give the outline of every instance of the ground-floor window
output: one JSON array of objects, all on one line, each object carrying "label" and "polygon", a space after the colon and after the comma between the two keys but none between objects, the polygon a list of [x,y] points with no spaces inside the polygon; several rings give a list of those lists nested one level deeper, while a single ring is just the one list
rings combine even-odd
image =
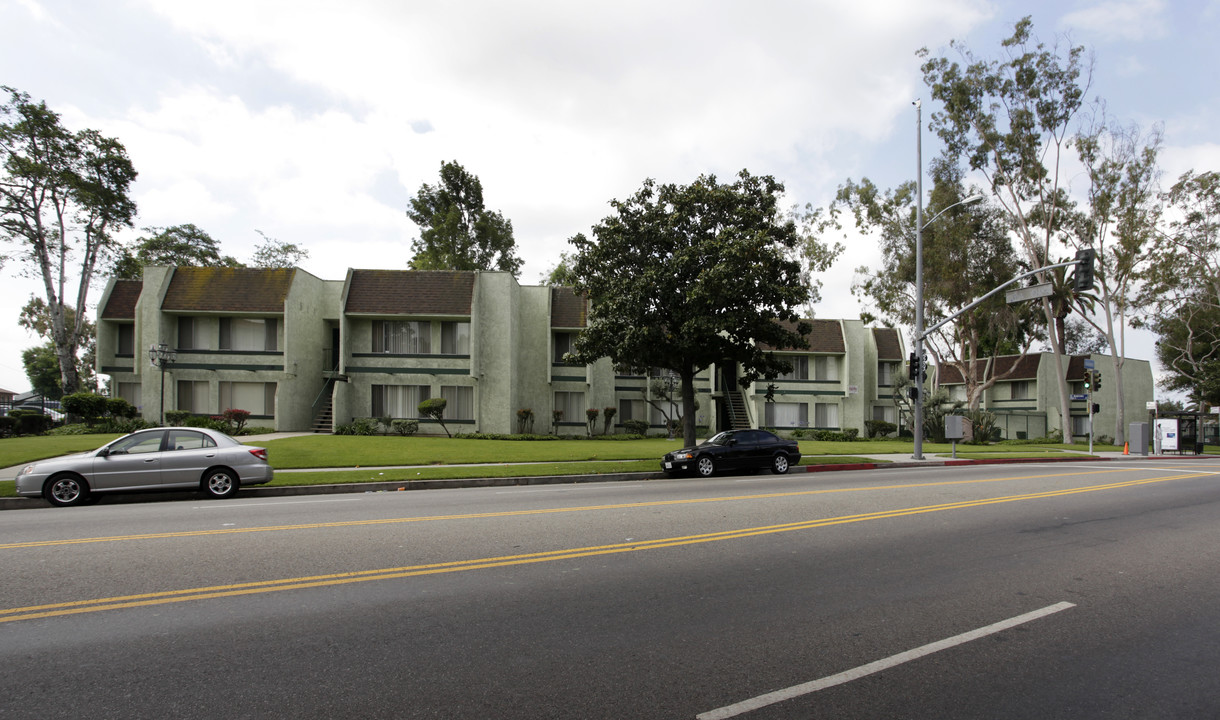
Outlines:
[{"label": "ground-floor window", "polygon": [[122,398],[134,406],[139,407],[142,403],[141,396],[141,384],[130,382],[118,382],[113,386],[114,392],[114,397]]},{"label": "ground-floor window", "polygon": [[570,422],[585,423],[585,393],[574,391],[556,391],[554,395],[554,410],[563,412],[558,422]]},{"label": "ground-floor window", "polygon": [[892,423],[896,423],[896,408],[892,405],[873,405],[872,420],[881,421]]},{"label": "ground-floor window", "polygon": [[628,420],[646,420],[646,412],[645,408],[646,404],[644,400],[620,399],[617,419],[620,424]]},{"label": "ground-floor window", "polygon": [[774,428],[789,427],[808,427],[808,404],[801,403],[774,402],[765,404],[765,426]]},{"label": "ground-floor window", "polygon": [[423,385],[372,385],[372,417],[414,418],[420,418],[418,406],[421,402],[431,398],[431,390],[429,386]]},{"label": "ground-floor window", "polygon": [[473,386],[441,386],[441,397],[446,400],[445,418],[455,420],[474,420]]},{"label": "ground-floor window", "polygon": [[274,417],[275,409],[276,383],[248,382],[235,382],[221,381],[219,385],[219,403],[221,412],[230,409],[238,409],[247,411],[254,416]]},{"label": "ground-floor window", "polygon": [[835,428],[839,427],[839,408],[837,403],[815,403],[815,426],[819,428]]},{"label": "ground-floor window", "polygon": [[662,398],[658,398],[653,401],[654,404],[650,404],[650,424],[656,426],[664,426],[666,423],[666,412],[670,419],[677,420],[682,414],[682,408],[680,402],[667,401]]},{"label": "ground-floor window", "polygon": [[1072,416],[1071,419],[1072,434],[1075,436],[1084,436],[1089,434],[1089,420],[1088,416]]},{"label": "ground-floor window", "polygon": [[178,380],[177,385],[177,409],[197,414],[206,414],[210,412],[209,403],[209,382],[203,381]]}]

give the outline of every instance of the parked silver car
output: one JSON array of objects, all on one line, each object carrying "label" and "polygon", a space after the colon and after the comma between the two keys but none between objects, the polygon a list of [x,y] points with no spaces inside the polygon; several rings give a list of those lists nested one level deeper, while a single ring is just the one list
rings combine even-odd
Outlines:
[{"label": "parked silver car", "polygon": [[267,461],[267,451],[263,448],[243,445],[227,434],[209,429],[172,427],[142,430],[122,437],[94,451],[35,462],[23,468],[16,479],[17,495],[32,497],[42,496],[54,506],[70,506],[85,503],[96,493],[134,491],[153,489],[199,489],[212,498],[226,498],[236,494],[240,486],[265,483],[273,480],[273,470]]}]

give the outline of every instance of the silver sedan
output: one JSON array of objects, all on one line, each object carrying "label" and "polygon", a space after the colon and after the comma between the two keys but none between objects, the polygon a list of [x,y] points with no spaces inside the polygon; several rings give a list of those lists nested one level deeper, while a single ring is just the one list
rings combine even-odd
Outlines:
[{"label": "silver sedan", "polygon": [[273,480],[273,469],[268,463],[266,449],[242,444],[227,434],[210,429],[173,427],[143,430],[124,436],[94,451],[36,462],[24,467],[16,478],[17,495],[31,497],[42,496],[54,506],[68,506],[84,504],[96,493],[136,491],[155,489],[198,489],[212,498],[226,498],[236,494],[240,486],[265,483]]}]

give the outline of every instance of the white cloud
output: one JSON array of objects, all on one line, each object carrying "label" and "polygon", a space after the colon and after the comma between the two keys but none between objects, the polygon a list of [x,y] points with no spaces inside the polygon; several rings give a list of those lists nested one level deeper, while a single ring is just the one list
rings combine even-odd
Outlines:
[{"label": "white cloud", "polygon": [[1081,30],[1092,33],[1106,40],[1130,40],[1134,41],[1163,36],[1168,32],[1164,15],[1167,9],[1165,0],[1119,0],[1105,2],[1064,15],[1059,22],[1060,28]]}]

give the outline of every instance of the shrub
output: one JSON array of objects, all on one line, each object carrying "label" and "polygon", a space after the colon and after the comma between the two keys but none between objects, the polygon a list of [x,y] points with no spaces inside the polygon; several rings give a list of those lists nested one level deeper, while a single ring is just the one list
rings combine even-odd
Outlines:
[{"label": "shrub", "polygon": [[518,419],[517,430],[518,434],[533,434],[534,412],[529,408],[523,408],[518,410],[516,414]]},{"label": "shrub", "polygon": [[418,420],[398,418],[392,420],[390,425],[394,432],[404,437],[414,435],[418,432],[419,425]]},{"label": "shrub", "polygon": [[238,409],[226,409],[222,416],[227,426],[231,427],[232,434],[239,434],[245,425],[251,413],[249,411]]},{"label": "shrub", "polygon": [[995,413],[980,409],[978,410],[968,410],[963,413],[972,427],[972,444],[990,444],[997,418]]},{"label": "shrub", "polygon": [[188,421],[192,416],[192,412],[181,410],[171,410],[165,412],[165,420],[170,425],[181,426],[185,426]]},{"label": "shrub", "polygon": [[617,407],[609,406],[602,409],[602,414],[604,421],[604,434],[610,434],[612,426],[613,419],[617,413]]},{"label": "shrub", "polygon": [[32,410],[11,410],[8,417],[16,419],[16,435],[38,435],[46,433],[54,423],[51,417]]},{"label": "shrub", "polygon": [[114,418],[134,419],[138,413],[138,409],[124,398],[114,397],[106,398],[106,403],[105,407],[107,415]]},{"label": "shrub", "polygon": [[106,412],[108,397],[89,392],[78,392],[62,397],[61,402],[61,407],[64,412],[84,419],[87,424],[91,424],[103,416]]},{"label": "shrub", "polygon": [[350,423],[342,424],[335,427],[334,434],[339,435],[350,435],[369,436],[377,434],[379,425],[378,421],[372,418],[356,418]]},{"label": "shrub", "polygon": [[0,416],[0,438],[5,437],[11,437],[15,435],[17,431],[17,421],[15,417],[11,417],[7,416]]},{"label": "shrub", "polygon": [[875,438],[886,437],[894,433],[898,428],[897,424],[882,420],[865,420],[866,438]]},{"label": "shrub", "polygon": [[630,419],[623,422],[623,426],[628,433],[634,435],[647,436],[649,425],[646,421],[635,419]]},{"label": "shrub", "polygon": [[821,429],[814,429],[809,432],[813,440],[820,441],[838,442],[855,441],[858,437],[858,428],[848,428],[841,431],[836,431]]},{"label": "shrub", "polygon": [[422,416],[431,418],[440,424],[448,437],[452,437],[445,424],[443,418],[444,412],[447,406],[447,400],[444,398],[430,398],[419,403],[418,410]]},{"label": "shrub", "polygon": [[564,410],[553,410],[552,415],[553,425],[552,432],[557,434],[558,425],[562,420],[564,416]]},{"label": "shrub", "polygon": [[599,415],[599,410],[595,408],[588,408],[586,411],[586,421],[588,428],[588,435],[591,437],[594,433],[596,422]]}]

